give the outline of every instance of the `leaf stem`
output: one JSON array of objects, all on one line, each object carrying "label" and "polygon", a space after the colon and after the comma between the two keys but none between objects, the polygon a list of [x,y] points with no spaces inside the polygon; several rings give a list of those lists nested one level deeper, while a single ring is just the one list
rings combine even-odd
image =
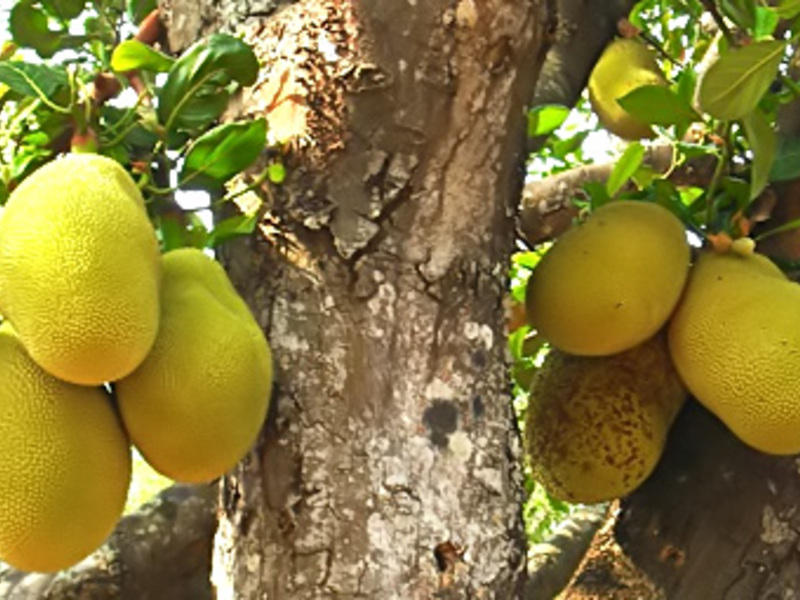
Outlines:
[{"label": "leaf stem", "polygon": [[706,193],[706,228],[710,228],[714,213],[714,198],[730,156],[730,136],[732,127],[730,122],[726,122],[724,126],[723,137],[723,143],[720,155]]}]

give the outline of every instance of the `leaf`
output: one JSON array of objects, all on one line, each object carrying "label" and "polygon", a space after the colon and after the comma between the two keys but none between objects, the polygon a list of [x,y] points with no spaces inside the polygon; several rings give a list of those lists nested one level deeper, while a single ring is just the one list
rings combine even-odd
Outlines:
[{"label": "leaf", "polygon": [[606,186],[599,182],[589,181],[582,186],[589,198],[592,211],[593,211],[599,208],[603,205],[611,201],[611,199],[607,191]]},{"label": "leaf", "polygon": [[770,176],[770,181],[783,181],[792,180],[800,177],[800,138],[796,137],[786,138],[780,137],[778,146],[776,158],[774,162]]},{"label": "leaf", "polygon": [[578,150],[591,132],[589,131],[580,131],[574,135],[564,139],[560,139],[553,142],[552,147],[553,154],[558,158],[563,159],[569,154]]},{"label": "leaf", "polygon": [[721,0],[720,5],[723,12],[736,24],[745,29],[752,27],[755,21],[755,9],[753,0]]},{"label": "leaf", "polygon": [[773,9],[780,18],[785,19],[792,19],[800,14],[800,0],[781,0],[778,4],[778,6],[773,8]]},{"label": "leaf", "polygon": [[257,59],[250,46],[235,37],[224,34],[214,34],[204,41],[198,42],[186,51],[173,65],[168,74],[166,82],[158,95],[158,116],[161,123],[169,130],[197,131],[207,126],[221,115],[228,103],[233,83],[246,86],[255,82],[259,68]]},{"label": "leaf", "polygon": [[49,58],[57,51],[62,35],[49,29],[47,16],[40,8],[35,8],[31,1],[21,1],[16,4],[11,11],[8,25],[13,41],[18,45],[32,48],[43,58]]},{"label": "leaf", "polygon": [[0,66],[0,81],[16,92],[25,96],[52,98],[68,87],[69,82],[68,75],[65,69],[52,67],[41,64],[33,64],[20,61],[1,61]]},{"label": "leaf", "polygon": [[749,113],[754,109],[777,75],[778,67],[784,56],[786,45],[783,41],[771,40],[756,42],[744,47],[732,49],[718,60],[710,67],[701,81],[699,95],[700,104],[705,112],[716,118],[726,120],[740,119]]},{"label": "leaf", "polygon": [[769,180],[769,176],[775,158],[777,145],[777,136],[772,126],[765,116],[760,111],[754,111],[742,119],[742,123],[753,154],[753,159],[749,199],[752,200],[757,197],[766,186]]},{"label": "leaf", "polygon": [[282,162],[272,162],[268,167],[268,177],[270,181],[275,184],[281,184],[285,180],[286,174],[286,170]]},{"label": "leaf", "polygon": [[776,12],[771,9],[766,7],[758,6],[755,10],[755,22],[753,28],[753,35],[755,39],[762,39],[769,38],[773,33],[780,20],[780,18]]},{"label": "leaf", "polygon": [[644,148],[640,142],[634,142],[629,144],[625,151],[615,165],[606,183],[606,190],[610,198],[615,196],[618,192],[634,174],[642,163],[644,158]]},{"label": "leaf", "polygon": [[701,118],[686,100],[677,93],[662,85],[646,85],[635,89],[617,100],[623,109],[641,121],[651,125],[669,126],[674,125],[681,125],[697,121]]},{"label": "leaf", "polygon": [[82,13],[86,3],[85,0],[41,0],[43,7],[52,15],[64,21],[70,20],[76,18]]},{"label": "leaf", "polygon": [[138,24],[151,12],[157,7],[157,0],[127,0],[126,7],[127,12],[133,23]]},{"label": "leaf", "polygon": [[257,213],[252,215],[237,215],[226,219],[218,223],[210,233],[208,238],[207,245],[212,248],[232,239],[251,234],[255,229],[259,220]]},{"label": "leaf", "polygon": [[231,123],[218,126],[199,137],[190,147],[183,164],[180,181],[193,180],[198,178],[202,181],[212,180],[210,183],[220,186],[227,180],[247,167],[256,160],[266,144],[267,123],[265,119],[260,119],[239,123]]},{"label": "leaf", "polygon": [[136,70],[143,70],[157,72],[164,72],[169,71],[174,62],[174,60],[149,46],[136,40],[126,40],[119,44],[114,50],[111,57],[111,66],[114,71],[121,72]]},{"label": "leaf", "polygon": [[561,105],[551,104],[538,106],[530,110],[528,114],[528,136],[533,137],[547,135],[562,125],[570,112],[569,108]]}]

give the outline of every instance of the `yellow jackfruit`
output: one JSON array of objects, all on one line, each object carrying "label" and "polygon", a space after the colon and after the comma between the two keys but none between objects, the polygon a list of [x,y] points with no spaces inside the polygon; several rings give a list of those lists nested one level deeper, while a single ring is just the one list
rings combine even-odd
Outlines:
[{"label": "yellow jackfruit", "polygon": [[30,357],[6,321],[0,328],[0,457],[0,559],[22,570],[50,572],[72,566],[100,546],[113,529],[122,513],[130,480],[131,462],[129,442],[107,393],[100,387],[79,386],[62,381],[46,373]]},{"label": "yellow jackfruit", "polygon": [[526,311],[531,324],[556,348],[574,354],[592,356],[609,355],[629,349],[652,337],[666,322],[678,301],[688,274],[690,250],[682,223],[666,209],[656,204],[631,201],[618,201],[604,205],[589,216],[585,222],[568,230],[543,257],[536,267],[529,281],[526,294]]},{"label": "yellow jackfruit", "polygon": [[623,496],[631,492],[647,478],[661,457],[669,429],[686,398],[686,393],[671,364],[664,337],[660,335],[626,352],[606,357],[580,357],[566,354],[554,349],[550,351],[535,378],[530,395],[525,427],[526,450],[534,476],[553,497],[572,502],[594,503]]},{"label": "yellow jackfruit", "polygon": [[165,253],[162,260],[162,310],[160,330],[152,350],[143,364],[130,375],[116,383],[115,388],[124,423],[135,445],[154,469],[175,480],[187,482],[209,481],[223,474],[241,460],[255,440],[266,415],[272,382],[271,352],[262,332],[243,300],[239,297],[221,266],[199,250],[186,248]]},{"label": "yellow jackfruit", "polygon": [[147,217],[141,195],[132,179],[119,164],[109,158],[90,154],[72,154],[51,162],[34,172],[11,194],[0,222],[0,310],[13,324],[28,352],[45,370],[66,381],[94,386],[127,375],[143,360],[154,341],[158,325],[159,250],[155,234]]},{"label": "yellow jackfruit", "polygon": [[642,122],[623,109],[617,100],[643,85],[667,85],[656,60],[654,52],[637,39],[616,39],[607,46],[593,69],[588,82],[590,103],[599,120],[607,130],[624,139],[633,140],[653,137],[654,133],[650,125]]},{"label": "yellow jackfruit", "polygon": [[684,296],[670,323],[669,332],[670,351],[677,370],[692,394],[731,429],[742,441],[763,452],[786,455],[800,453],[800,290],[800,285],[789,281],[775,264],[760,254],[742,255],[732,252],[725,254],[706,252],[700,256],[693,267]]}]

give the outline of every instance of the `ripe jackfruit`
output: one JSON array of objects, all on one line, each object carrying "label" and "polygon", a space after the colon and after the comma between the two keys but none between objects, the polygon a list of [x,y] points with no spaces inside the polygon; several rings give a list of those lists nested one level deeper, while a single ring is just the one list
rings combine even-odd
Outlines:
[{"label": "ripe jackfruit", "polygon": [[775,264],[760,254],[742,255],[733,252],[725,254],[708,252],[701,255],[693,267],[685,294],[670,324],[669,331],[670,352],[677,370],[692,394],[731,429],[742,441],[763,452],[786,455],[800,453],[800,402],[797,397],[800,386],[800,285],[789,281]]},{"label": "ripe jackfruit", "polygon": [[131,463],[129,442],[107,394],[99,387],[88,387],[69,384],[46,373],[30,358],[9,324],[5,321],[0,329],[0,445],[0,559],[25,571],[54,571],[74,565],[102,544],[122,514],[130,479]]},{"label": "ripe jackfruit", "polygon": [[656,60],[654,52],[637,39],[616,39],[607,46],[593,69],[588,82],[590,103],[599,120],[607,130],[624,139],[633,140],[653,137],[654,133],[651,127],[624,110],[617,100],[643,85],[667,85]]},{"label": "ripe jackfruit", "polygon": [[656,204],[630,201],[618,201],[604,205],[589,216],[585,222],[567,231],[544,256],[535,269],[527,286],[526,307],[529,321],[554,347],[573,354],[594,356],[614,354],[636,346],[654,335],[666,322],[678,301],[688,274],[690,250],[682,223],[666,209]]},{"label": "ripe jackfruit", "polygon": [[151,353],[139,368],[115,385],[120,410],[126,427],[135,445],[154,469],[176,481],[203,482],[221,476],[241,459],[255,440],[266,415],[272,382],[271,353],[266,340],[244,301],[239,297],[221,266],[198,250],[186,248],[169,252],[163,256],[162,309],[160,330]]},{"label": "ripe jackfruit", "polygon": [[134,182],[120,165],[111,159],[91,154],[72,154],[51,162],[34,172],[11,194],[0,222],[0,310],[13,324],[28,352],[42,368],[59,378],[78,384],[95,385],[127,375],[143,360],[154,341],[158,325],[159,250],[155,234],[146,214],[142,198]]},{"label": "ripe jackfruit", "polygon": [[687,396],[670,362],[665,340],[660,335],[626,352],[606,357],[577,357],[552,349],[536,376],[530,395],[525,428],[526,449],[534,478],[542,484],[550,495],[565,501],[591,503],[613,499],[630,493],[648,477],[662,455],[668,431]]}]

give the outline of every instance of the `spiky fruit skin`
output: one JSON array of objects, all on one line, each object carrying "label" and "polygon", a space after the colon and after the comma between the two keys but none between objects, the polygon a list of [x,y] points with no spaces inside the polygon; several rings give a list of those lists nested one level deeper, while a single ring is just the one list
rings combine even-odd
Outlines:
[{"label": "spiky fruit skin", "polygon": [[255,440],[266,416],[272,382],[271,352],[262,332],[243,300],[239,297],[221,266],[199,250],[186,248],[169,252],[163,256],[162,310],[160,331],[152,350],[143,364],[130,375],[115,384],[118,403],[126,429],[143,456],[157,471],[177,481],[206,482],[221,476],[241,460]]},{"label": "spiky fruit skin", "polygon": [[606,48],[593,69],[588,82],[589,97],[591,105],[599,120],[607,130],[624,139],[635,140],[654,137],[654,133],[650,125],[642,122],[623,109],[617,100],[643,85],[667,85],[656,60],[654,53],[643,43],[635,39],[618,39],[611,42]]},{"label": "spiky fruit skin", "polygon": [[658,336],[629,351],[609,357],[578,357],[551,349],[534,381],[530,396],[525,428],[526,449],[534,479],[541,483],[550,495],[564,501],[590,503],[605,501],[629,494],[647,478],[661,457],[669,429],[686,398],[686,393],[671,364],[663,336]]},{"label": "spiky fruit skin", "polygon": [[159,249],[155,234],[146,214],[142,197],[132,179],[120,165],[109,158],[92,154],[71,154],[46,164],[28,177],[11,194],[0,222],[0,312],[11,321],[29,353],[46,371],[66,381],[87,385],[96,385],[125,376],[138,366],[152,346],[158,326]]},{"label": "spiky fruit skin", "polygon": [[590,356],[602,356],[624,351],[644,342],[661,329],[675,308],[687,278],[690,259],[690,249],[682,223],[666,209],[656,204],[630,201],[616,201],[603,206],[590,215],[585,222],[568,230],[543,257],[536,267],[529,281],[526,294],[526,312],[531,323],[552,345],[568,353]]},{"label": "spiky fruit skin", "polygon": [[0,559],[21,570],[51,572],[71,566],[99,547],[114,528],[123,511],[131,475],[131,462],[129,442],[108,395],[100,388],[73,385],[55,378],[44,371],[30,358],[7,321],[0,328],[0,429]]},{"label": "spiky fruit skin", "polygon": [[775,264],[760,254],[742,255],[732,252],[724,254],[705,252],[695,262],[684,296],[669,326],[669,345],[674,364],[692,394],[707,408],[721,419],[742,441],[759,450],[771,454],[788,455],[800,452],[800,402],[797,397],[800,386],[800,285],[789,281]]}]

